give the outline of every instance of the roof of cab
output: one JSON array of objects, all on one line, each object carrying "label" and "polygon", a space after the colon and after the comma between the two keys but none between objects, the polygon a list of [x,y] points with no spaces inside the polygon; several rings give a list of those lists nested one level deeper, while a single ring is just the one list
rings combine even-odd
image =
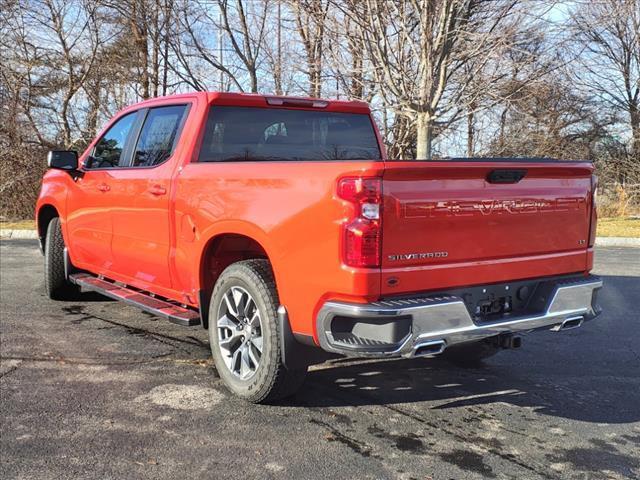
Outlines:
[{"label": "roof of cab", "polygon": [[122,112],[146,106],[152,106],[161,104],[165,101],[172,101],[196,97],[201,97],[208,103],[215,105],[229,106],[273,108],[294,108],[349,113],[370,114],[369,106],[366,102],[354,100],[342,100],[287,96],[268,95],[251,93],[236,93],[212,91],[208,92],[194,92],[151,98],[129,106]]},{"label": "roof of cab", "polygon": [[[367,102],[357,101],[351,101],[305,97],[284,96],[249,93],[207,92],[208,100],[212,105],[231,106],[258,107],[269,108],[295,108],[352,113],[360,113],[369,114],[370,110]],[[277,105],[278,101],[282,101],[283,104]],[[316,106],[312,105],[316,102]],[[299,105],[295,104],[298,101]]]}]

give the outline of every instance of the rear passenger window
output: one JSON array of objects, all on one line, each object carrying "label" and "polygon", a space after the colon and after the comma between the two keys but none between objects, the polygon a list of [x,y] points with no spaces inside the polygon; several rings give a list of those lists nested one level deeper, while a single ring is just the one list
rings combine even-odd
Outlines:
[{"label": "rear passenger window", "polygon": [[94,148],[92,156],[93,157],[90,168],[105,168],[118,167],[126,141],[135,119],[137,112],[133,112],[122,117],[112,125],[98,142]]},{"label": "rear passenger window", "polygon": [[171,155],[173,151],[186,109],[186,105],[176,105],[172,106],[160,107],[150,109],[147,115],[136,146],[133,161],[133,167],[145,167],[159,165],[168,159]]}]

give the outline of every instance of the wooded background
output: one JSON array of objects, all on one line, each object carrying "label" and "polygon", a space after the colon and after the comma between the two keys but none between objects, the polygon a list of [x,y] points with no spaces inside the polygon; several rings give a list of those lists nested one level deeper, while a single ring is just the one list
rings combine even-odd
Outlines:
[{"label": "wooded background", "polygon": [[48,148],[83,149],[108,119],[125,106],[145,98],[196,90],[217,90],[365,100],[371,104],[391,158],[425,159],[458,156],[521,156],[595,160],[605,197],[614,200],[605,215],[627,215],[640,199],[640,0],[547,1],[537,0],[0,0],[0,167],[0,215],[5,218],[31,218]]}]

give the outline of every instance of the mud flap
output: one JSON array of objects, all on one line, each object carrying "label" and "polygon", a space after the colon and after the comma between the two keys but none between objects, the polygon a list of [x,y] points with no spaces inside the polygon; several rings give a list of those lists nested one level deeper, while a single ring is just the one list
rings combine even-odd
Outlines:
[{"label": "mud flap", "polygon": [[280,333],[282,364],[289,370],[296,370],[305,369],[310,365],[321,363],[333,358],[338,358],[336,356],[324,351],[318,347],[304,344],[298,341],[291,329],[286,308],[281,305],[278,309],[278,325]]}]

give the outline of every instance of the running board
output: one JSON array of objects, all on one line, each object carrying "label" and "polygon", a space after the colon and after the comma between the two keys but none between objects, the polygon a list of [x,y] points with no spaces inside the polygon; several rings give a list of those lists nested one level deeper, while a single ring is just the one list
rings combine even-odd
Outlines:
[{"label": "running board", "polygon": [[167,319],[171,322],[183,326],[195,326],[201,324],[200,317],[198,312],[164,300],[157,298],[145,293],[84,273],[77,273],[69,276],[70,281],[85,290],[93,291],[108,297],[139,308],[150,313]]}]

